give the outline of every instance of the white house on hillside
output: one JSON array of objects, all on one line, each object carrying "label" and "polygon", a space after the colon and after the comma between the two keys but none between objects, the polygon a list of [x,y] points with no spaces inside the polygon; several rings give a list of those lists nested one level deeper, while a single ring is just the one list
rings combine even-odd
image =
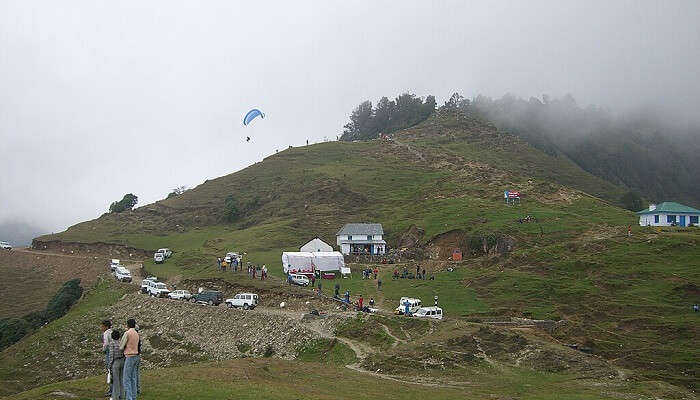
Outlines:
[{"label": "white house on hillside", "polygon": [[674,202],[664,202],[657,205],[651,204],[648,209],[637,212],[640,217],[639,222],[640,226],[678,226],[685,227],[691,225],[699,225],[700,210]]},{"label": "white house on hillside", "polygon": [[381,224],[373,223],[350,223],[343,226],[337,233],[337,244],[340,248],[342,254],[365,254],[378,255],[385,254],[386,248],[386,243],[383,239],[383,230]]},{"label": "white house on hillside", "polygon": [[334,251],[332,247],[317,237],[316,237],[305,244],[300,248],[300,252],[332,252]]}]

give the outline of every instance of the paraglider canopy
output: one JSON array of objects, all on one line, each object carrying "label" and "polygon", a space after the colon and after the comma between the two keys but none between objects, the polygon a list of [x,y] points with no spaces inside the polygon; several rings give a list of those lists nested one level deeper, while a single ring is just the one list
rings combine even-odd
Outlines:
[{"label": "paraglider canopy", "polygon": [[260,110],[256,109],[251,109],[245,116],[243,120],[244,125],[248,125],[252,120],[259,116],[263,119],[265,115]]}]

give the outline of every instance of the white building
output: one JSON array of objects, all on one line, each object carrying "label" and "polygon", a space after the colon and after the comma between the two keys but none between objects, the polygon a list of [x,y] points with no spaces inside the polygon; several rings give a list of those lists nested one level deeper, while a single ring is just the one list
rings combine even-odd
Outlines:
[{"label": "white building", "polygon": [[386,248],[386,243],[383,239],[383,230],[381,224],[371,223],[350,223],[343,226],[337,233],[337,244],[340,248],[342,254],[365,254],[378,255],[385,254]]},{"label": "white building", "polygon": [[691,225],[699,225],[700,210],[674,202],[664,202],[657,205],[651,204],[648,209],[637,212],[640,218],[639,222],[640,226],[678,226],[685,227]]},{"label": "white building", "polygon": [[299,251],[302,252],[330,252],[334,251],[332,247],[317,237],[314,238],[302,246]]}]

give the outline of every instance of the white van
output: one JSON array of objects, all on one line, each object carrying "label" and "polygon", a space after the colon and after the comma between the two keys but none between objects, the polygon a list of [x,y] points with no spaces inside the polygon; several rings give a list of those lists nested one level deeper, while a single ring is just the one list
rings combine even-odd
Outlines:
[{"label": "white van", "polygon": [[124,267],[120,266],[116,267],[114,273],[115,277],[118,281],[125,282],[131,282],[132,278],[129,270]]},{"label": "white van", "polygon": [[288,274],[291,279],[291,283],[296,285],[303,286],[308,286],[310,285],[310,281],[308,277],[304,275],[298,274]]},{"label": "white van", "polygon": [[253,309],[257,306],[258,302],[258,295],[251,293],[241,293],[236,295],[232,298],[226,299],[225,302],[229,308],[242,308],[246,310]]},{"label": "white van", "polygon": [[415,313],[422,305],[421,299],[415,298],[401,297],[399,305],[395,310],[395,314],[403,315],[405,311],[405,304],[407,300],[409,304],[409,309],[410,313]]},{"label": "white van", "polygon": [[423,318],[429,318],[441,320],[443,319],[443,310],[439,307],[432,306],[430,307],[422,307],[412,314],[414,317]]}]

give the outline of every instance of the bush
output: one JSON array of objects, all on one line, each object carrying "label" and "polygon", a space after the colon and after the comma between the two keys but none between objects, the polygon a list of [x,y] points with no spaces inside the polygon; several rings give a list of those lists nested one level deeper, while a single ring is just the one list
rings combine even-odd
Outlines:
[{"label": "bush", "polygon": [[125,195],[120,201],[116,201],[111,204],[109,208],[109,213],[119,213],[127,210],[131,210],[136,205],[138,201],[138,197],[130,193]]},{"label": "bush", "polygon": [[236,199],[230,194],[225,200],[224,211],[224,219],[228,222],[234,222],[240,218],[241,213],[238,207]]},{"label": "bush", "polygon": [[2,350],[17,342],[28,333],[31,328],[29,324],[26,320],[19,318],[8,318],[4,319],[0,319],[0,350]]},{"label": "bush", "polygon": [[64,283],[63,285],[49,302],[44,310],[30,313],[21,318],[12,318],[0,320],[0,350],[13,344],[29,333],[32,329],[37,329],[44,325],[65,315],[73,304],[81,297],[83,290],[80,284],[80,279],[74,279]]}]

